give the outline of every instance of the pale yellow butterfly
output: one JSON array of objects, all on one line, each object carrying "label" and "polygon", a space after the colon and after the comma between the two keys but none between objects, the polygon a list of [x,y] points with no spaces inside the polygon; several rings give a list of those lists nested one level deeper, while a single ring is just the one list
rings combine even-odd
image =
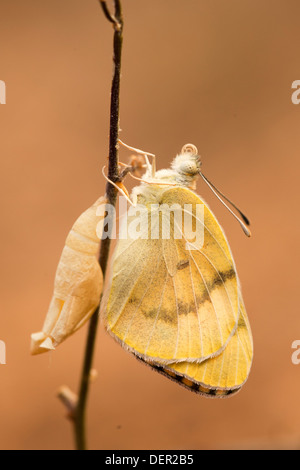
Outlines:
[{"label": "pale yellow butterfly", "polygon": [[[132,198],[137,208],[143,207],[142,215],[129,210],[126,220],[126,227],[117,243],[113,259],[110,286],[107,291],[103,311],[106,329],[121,345],[154,369],[193,391],[208,397],[224,397],[236,393],[247,380],[252,363],[253,349],[252,337],[234,261],[225,234],[209,208],[194,191],[197,177],[201,174],[213,191],[215,187],[202,175],[200,158],[195,146],[188,143],[174,160],[170,169],[156,171],[146,156],[147,170],[139,185],[133,189]],[[239,220],[246,234],[250,234],[244,223]],[[132,234],[138,224],[140,229]]]}]

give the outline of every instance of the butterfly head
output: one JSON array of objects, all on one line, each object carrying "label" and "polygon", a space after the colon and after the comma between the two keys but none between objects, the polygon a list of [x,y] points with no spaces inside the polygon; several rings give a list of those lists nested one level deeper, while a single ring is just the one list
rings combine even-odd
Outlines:
[{"label": "butterfly head", "polygon": [[179,155],[176,156],[172,163],[172,169],[176,172],[178,180],[181,184],[185,184],[189,186],[196,178],[199,174],[201,167],[200,155],[199,157],[197,148],[192,144],[186,144],[182,149]]}]

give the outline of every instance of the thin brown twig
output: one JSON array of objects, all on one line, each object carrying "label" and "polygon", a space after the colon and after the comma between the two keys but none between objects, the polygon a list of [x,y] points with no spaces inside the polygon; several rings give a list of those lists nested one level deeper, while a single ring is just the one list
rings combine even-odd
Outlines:
[{"label": "thin brown twig", "polygon": [[107,6],[106,1],[104,1],[100,0],[100,4],[103,10],[105,16],[108,20],[109,21],[113,23],[115,22],[115,19],[111,14]]},{"label": "thin brown twig", "polygon": [[73,421],[74,421],[78,400],[78,398],[76,394],[68,387],[64,385],[60,387],[57,393],[57,396],[63,404],[67,410],[67,418]]},{"label": "thin brown twig", "polygon": [[[114,182],[119,181],[118,156],[119,116],[120,86],[121,63],[123,22],[121,0],[114,0],[115,12],[114,16],[110,13],[105,1],[100,0],[100,4],[105,16],[114,26],[114,32],[113,47],[114,55],[113,57],[114,69],[111,91],[110,124],[109,158],[108,178]],[[102,298],[101,297],[99,306],[91,318],[89,324],[87,340],[79,393],[74,423],[76,446],[77,450],[86,450],[86,408],[89,389],[90,375],[93,360],[99,315],[99,311]],[[100,250],[99,261],[104,277],[106,273],[110,247],[111,237],[109,232],[102,241]],[[106,188],[107,204],[115,206],[117,197],[116,190],[113,185],[108,182]],[[107,227],[112,229],[113,223],[107,220]],[[110,215],[112,211],[107,212]]]},{"label": "thin brown twig", "polygon": [[117,19],[120,15],[120,13],[121,9],[117,9],[117,6],[115,6],[116,12],[116,16],[112,15],[107,6],[106,1],[100,0],[99,0],[105,16],[112,24],[113,22],[114,27],[116,30],[120,30],[122,27],[122,23],[117,20],[119,19]]}]

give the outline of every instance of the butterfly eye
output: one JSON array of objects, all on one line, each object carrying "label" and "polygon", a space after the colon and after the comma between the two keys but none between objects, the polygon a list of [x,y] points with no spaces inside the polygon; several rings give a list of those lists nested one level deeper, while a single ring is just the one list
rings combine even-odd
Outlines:
[{"label": "butterfly eye", "polygon": [[179,171],[184,174],[190,175],[194,175],[198,173],[199,171],[199,170],[195,161],[193,161],[189,160],[181,163]]}]

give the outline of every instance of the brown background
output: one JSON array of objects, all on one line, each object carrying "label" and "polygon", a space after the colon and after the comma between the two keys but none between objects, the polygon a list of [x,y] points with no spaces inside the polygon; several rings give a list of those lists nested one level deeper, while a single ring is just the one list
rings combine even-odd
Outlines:
[{"label": "brown background", "polygon": [[[197,145],[202,157],[204,173],[245,211],[252,223],[253,238],[247,239],[231,216],[199,180],[198,191],[206,199],[226,230],[236,260],[254,336],[255,354],[253,368],[247,385],[235,398],[217,401],[207,400],[185,390],[139,363],[121,348],[100,328],[95,359],[99,375],[91,390],[88,413],[89,447],[107,449],[171,449],[255,447],[300,447],[300,406],[299,402],[300,368],[291,363],[291,341],[300,338],[297,255],[299,235],[299,205],[298,186],[300,139],[300,107],[291,103],[291,83],[300,78],[299,61],[299,0],[151,0],[123,0],[125,22],[121,98],[121,117],[122,137],[127,143],[156,153],[159,168],[167,166],[184,143],[191,142]],[[41,328],[52,292],[53,277],[66,234],[77,216],[105,191],[100,169],[107,157],[112,44],[112,28],[105,19],[96,0],[12,0],[0,0],[0,77],[7,85],[7,105],[0,105],[1,205],[1,295],[0,339],[7,345],[7,365],[0,365],[0,448],[5,449],[68,449],[73,447],[71,426],[64,418],[65,411],[54,393],[62,383],[77,391],[86,333],[86,327],[51,354],[33,358],[29,354],[29,334]],[[125,162],[129,153],[122,150],[121,157]]]}]

